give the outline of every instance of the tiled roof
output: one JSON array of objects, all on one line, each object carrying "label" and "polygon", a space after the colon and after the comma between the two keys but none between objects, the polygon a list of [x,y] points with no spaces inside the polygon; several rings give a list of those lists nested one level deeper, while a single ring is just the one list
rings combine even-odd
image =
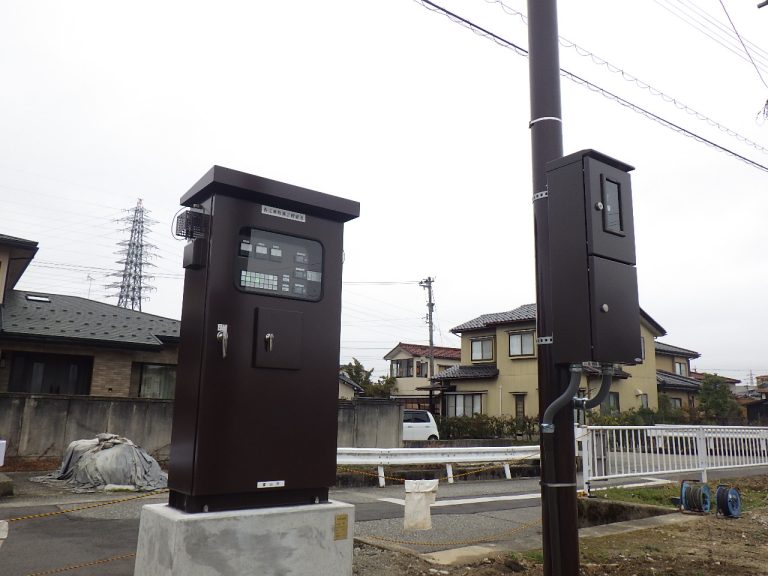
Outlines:
[{"label": "tiled roof", "polygon": [[339,380],[343,382],[349,386],[357,393],[363,393],[364,389],[360,385],[355,382],[341,369],[339,372]]},{"label": "tiled roof", "polygon": [[79,341],[114,346],[159,348],[166,341],[179,341],[180,321],[131,310],[79,297],[14,290],[8,293],[0,317],[0,338],[10,339],[23,338],[70,341]]},{"label": "tiled roof", "polygon": [[[399,348],[414,356],[423,357],[429,357],[429,346],[425,345],[404,343],[400,342],[396,347],[385,356],[385,359]],[[455,348],[433,346],[433,357],[442,359],[461,360],[461,348]]]},{"label": "tiled roof", "polygon": [[513,310],[504,312],[497,313],[485,314],[451,329],[450,331],[454,333],[460,333],[474,330],[478,330],[502,324],[536,320],[536,304],[525,304]]},{"label": "tiled roof", "polygon": [[665,355],[678,356],[690,358],[699,358],[701,355],[697,352],[656,341],[655,344],[655,348],[656,352]]},{"label": "tiled roof", "polygon": [[694,392],[699,392],[701,389],[701,384],[696,380],[691,378],[685,377],[669,372],[662,370],[656,370],[657,384],[661,390],[667,389]]},{"label": "tiled roof", "polygon": [[700,372],[692,371],[689,375],[689,377],[701,382],[708,376],[715,376],[721,379],[730,385],[735,385],[740,384],[741,380],[731,378],[723,376],[716,374],[712,374],[704,372]]},{"label": "tiled roof", "polygon": [[484,365],[460,365],[453,366],[435,375],[432,380],[440,381],[445,380],[477,379],[494,378],[498,375],[499,371],[495,365],[486,366]]}]

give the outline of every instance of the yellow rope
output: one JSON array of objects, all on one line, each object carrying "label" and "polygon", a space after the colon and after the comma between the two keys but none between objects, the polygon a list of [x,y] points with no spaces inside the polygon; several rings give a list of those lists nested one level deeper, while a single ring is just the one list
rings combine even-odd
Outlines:
[{"label": "yellow rope", "polygon": [[85,505],[80,507],[52,512],[31,515],[8,519],[8,523],[26,520],[44,518],[95,508],[126,502],[149,497],[169,492],[167,491],[169,490],[163,489],[135,496],[98,503]]},{"label": "yellow rope", "polygon": [[81,564],[38,572],[29,574],[26,576],[43,576],[65,572],[87,567],[98,565],[120,560],[132,558],[136,556],[136,553],[130,553],[124,555],[103,559]]}]

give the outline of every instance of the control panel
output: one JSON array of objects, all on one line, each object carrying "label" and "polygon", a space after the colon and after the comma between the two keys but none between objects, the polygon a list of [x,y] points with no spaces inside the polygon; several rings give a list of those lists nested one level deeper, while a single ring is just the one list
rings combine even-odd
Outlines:
[{"label": "control panel", "polygon": [[235,267],[236,273],[235,284],[242,291],[313,301],[318,301],[322,295],[322,275],[323,253],[322,245],[316,241],[254,228],[241,228]]}]

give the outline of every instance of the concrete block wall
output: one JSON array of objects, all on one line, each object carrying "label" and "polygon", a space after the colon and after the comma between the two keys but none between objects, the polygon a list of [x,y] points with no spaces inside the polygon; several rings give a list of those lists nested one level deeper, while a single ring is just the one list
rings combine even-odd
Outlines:
[{"label": "concrete block wall", "polygon": [[[148,452],[161,463],[167,462],[170,453],[173,401],[131,398],[49,395],[32,395],[12,393],[0,393],[0,438],[7,440],[6,457],[30,460],[45,459],[61,459],[69,443],[75,440],[92,438],[103,432],[117,434],[128,438]],[[368,447],[393,448],[402,446],[402,408],[393,401],[372,399],[356,399],[339,402],[337,445],[345,447]]]}]

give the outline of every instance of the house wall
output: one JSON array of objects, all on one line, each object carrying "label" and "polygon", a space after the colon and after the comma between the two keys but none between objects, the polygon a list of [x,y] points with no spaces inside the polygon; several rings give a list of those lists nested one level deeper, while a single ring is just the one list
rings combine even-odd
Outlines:
[{"label": "house wall", "polygon": [[639,409],[641,405],[640,394],[647,394],[649,407],[654,410],[658,408],[658,390],[656,376],[656,372],[658,368],[655,347],[654,334],[646,323],[641,321],[641,334],[644,345],[644,362],[633,366],[625,366],[624,370],[632,376],[625,380],[617,380],[612,387],[612,391],[619,392],[619,405],[622,412],[631,408]]},{"label": "house wall", "polygon": [[[165,345],[163,349],[158,351],[126,350],[80,346],[28,342],[3,342],[2,347],[3,356],[12,351],[34,352],[50,354],[76,355],[93,357],[93,368],[91,384],[91,396],[102,396],[126,397],[138,395],[138,381],[131,383],[131,371],[133,363],[177,364],[178,352],[178,345]],[[9,387],[10,369],[10,362],[6,360],[0,367],[0,392],[7,392]]]},{"label": "house wall", "polygon": [[354,390],[351,386],[340,380],[339,385],[338,400],[350,400],[355,397]]},{"label": "house wall", "polygon": [[679,399],[681,403],[681,409],[684,411],[688,411],[691,406],[697,407],[696,395],[683,391],[672,390],[668,390],[662,393],[671,399]]},{"label": "house wall", "polygon": [[689,358],[664,354],[656,354],[656,359],[657,369],[667,371],[672,373],[676,373],[675,366],[676,363],[683,363],[686,367],[686,373],[682,376],[690,377],[690,367]]},{"label": "house wall", "polygon": [[[60,460],[70,442],[81,439],[88,439],[105,432],[127,437],[147,451],[160,462],[167,462],[170,450],[173,408],[173,401],[131,398],[0,393],[0,438],[7,441],[6,459],[38,460],[43,459]],[[402,409],[396,402],[387,400],[356,399],[354,402],[339,402],[337,442],[339,446],[393,448],[402,446]]]},{"label": "house wall", "polygon": [[[415,377],[417,363],[423,362],[429,364],[429,358],[425,356],[413,356],[404,350],[400,350],[397,354],[389,358],[390,362],[393,360],[403,360],[412,359],[414,364],[414,377],[398,377],[396,394],[403,396],[425,396],[428,392],[421,390],[417,390],[417,387],[429,386],[429,377]],[[434,361],[435,373],[440,371],[439,366],[449,367],[460,364],[458,360],[446,359],[434,357]]]},{"label": "house wall", "polygon": [[[505,324],[493,330],[472,332],[462,335],[461,347],[462,353],[462,365],[495,365],[499,371],[497,379],[467,380],[456,381],[456,393],[465,393],[487,391],[483,399],[483,413],[493,416],[515,416],[515,394],[524,394],[525,414],[530,417],[539,415],[537,347],[534,347],[534,356],[509,357],[509,333],[535,328],[535,323]],[[641,322],[641,335],[644,339],[645,359],[641,365],[623,367],[632,376],[627,379],[615,379],[610,390],[619,394],[619,404],[622,411],[641,407],[640,394],[647,394],[649,407],[655,410],[658,406],[658,396],[656,378],[656,362],[653,332],[645,322]],[[471,341],[489,336],[494,336],[494,360],[490,362],[471,362]],[[600,379],[583,376],[579,387],[591,396],[596,394],[600,385]]]}]

